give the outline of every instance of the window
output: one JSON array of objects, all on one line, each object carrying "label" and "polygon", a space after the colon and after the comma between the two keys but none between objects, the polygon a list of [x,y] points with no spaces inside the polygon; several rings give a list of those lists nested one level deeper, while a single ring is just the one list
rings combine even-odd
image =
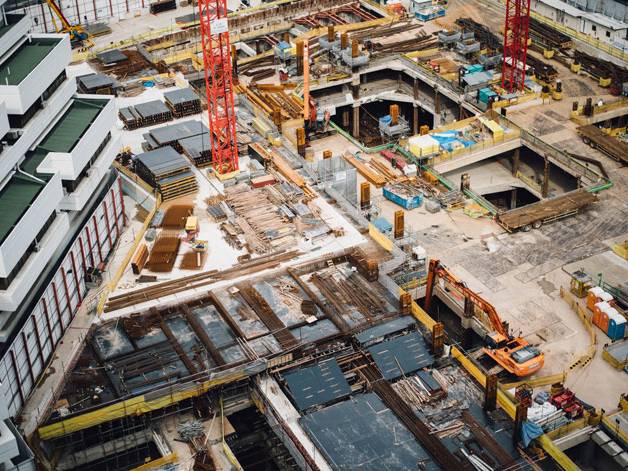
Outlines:
[{"label": "window", "polygon": [[610,31],[606,31],[606,37],[610,38],[611,34]]},{"label": "window", "polygon": [[596,30],[596,25],[592,25],[591,28],[594,33]]}]

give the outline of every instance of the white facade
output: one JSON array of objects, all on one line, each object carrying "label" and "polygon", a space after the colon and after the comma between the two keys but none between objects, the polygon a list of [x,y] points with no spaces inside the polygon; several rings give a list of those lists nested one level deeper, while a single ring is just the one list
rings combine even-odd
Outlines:
[{"label": "white facade", "polygon": [[31,20],[19,15],[3,15],[4,0],[0,0],[0,27],[7,26],[0,39],[0,399],[0,463],[15,463],[17,455],[21,464],[2,468],[9,470],[34,468],[20,436],[4,435],[5,419],[16,415],[32,391],[87,293],[86,275],[91,269],[103,267],[125,224],[121,185],[118,176],[110,167],[120,147],[120,136],[115,127],[116,113],[114,97],[76,94],[76,82],[64,74],[71,57],[70,41],[67,35],[27,34]]},{"label": "white facade", "polygon": [[586,34],[601,41],[609,43],[614,43],[628,38],[628,23],[605,15],[601,13],[584,11],[560,0],[533,0],[531,6],[531,10],[543,16],[578,32]]}]

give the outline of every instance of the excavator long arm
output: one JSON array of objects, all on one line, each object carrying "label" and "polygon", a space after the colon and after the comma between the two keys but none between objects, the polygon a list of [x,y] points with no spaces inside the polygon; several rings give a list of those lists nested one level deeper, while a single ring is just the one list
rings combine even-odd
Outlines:
[{"label": "excavator long arm", "polygon": [[433,295],[433,288],[437,278],[442,278],[452,286],[475,305],[488,315],[493,330],[507,338],[508,334],[493,305],[468,288],[463,282],[459,280],[436,259],[431,259],[429,265],[428,276],[426,286],[426,293],[424,305],[425,310],[429,312]]}]

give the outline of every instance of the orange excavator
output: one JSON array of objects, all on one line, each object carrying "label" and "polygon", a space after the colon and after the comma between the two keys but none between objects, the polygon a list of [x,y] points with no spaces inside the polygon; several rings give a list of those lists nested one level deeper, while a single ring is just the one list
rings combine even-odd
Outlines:
[{"label": "orange excavator", "polygon": [[486,347],[483,348],[483,352],[505,370],[519,377],[529,376],[541,369],[544,364],[544,354],[526,340],[520,337],[513,337],[508,331],[508,324],[500,319],[495,309],[491,304],[467,287],[465,283],[458,279],[436,259],[430,259],[424,305],[425,311],[429,312],[431,305],[436,280],[440,278],[445,282],[444,289],[457,294],[464,299],[464,316],[476,320],[475,326],[481,326]]}]

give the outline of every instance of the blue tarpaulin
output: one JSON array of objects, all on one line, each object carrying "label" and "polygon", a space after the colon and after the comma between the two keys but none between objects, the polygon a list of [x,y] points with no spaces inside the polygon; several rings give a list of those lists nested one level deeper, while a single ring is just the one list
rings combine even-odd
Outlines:
[{"label": "blue tarpaulin", "polygon": [[440,147],[447,151],[451,151],[460,146],[469,147],[476,143],[473,141],[462,139],[457,131],[443,131],[445,132],[433,133],[429,135],[439,142]]},{"label": "blue tarpaulin", "polygon": [[532,422],[526,421],[522,424],[521,437],[525,447],[528,447],[531,441],[539,437],[544,434],[543,429],[538,425]]}]

